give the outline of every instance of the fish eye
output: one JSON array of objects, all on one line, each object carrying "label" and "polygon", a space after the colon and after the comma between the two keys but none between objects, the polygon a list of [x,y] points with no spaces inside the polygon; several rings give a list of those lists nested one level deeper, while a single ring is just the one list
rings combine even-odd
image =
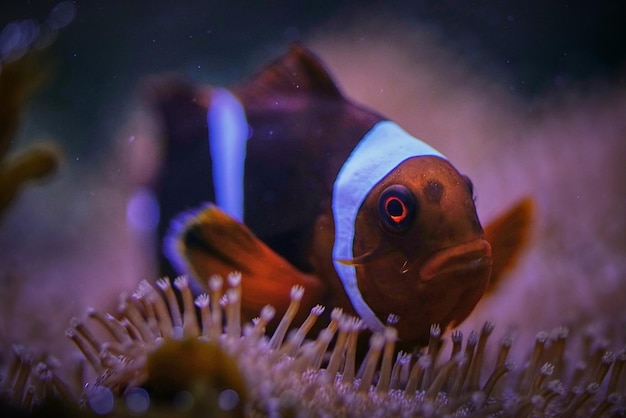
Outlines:
[{"label": "fish eye", "polygon": [[411,224],[416,214],[417,207],[415,198],[413,194],[407,187],[400,185],[392,185],[384,190],[381,194],[379,200],[379,212],[382,222],[385,227],[393,232],[405,232]]}]

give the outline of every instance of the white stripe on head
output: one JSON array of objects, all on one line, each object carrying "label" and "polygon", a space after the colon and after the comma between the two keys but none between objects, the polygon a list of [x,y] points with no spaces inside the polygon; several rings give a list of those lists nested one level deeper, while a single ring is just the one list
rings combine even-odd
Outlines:
[{"label": "white stripe on head", "polygon": [[211,92],[211,102],[207,114],[207,120],[212,168],[212,173],[215,199],[215,203],[225,212],[239,221],[243,221],[244,207],[243,185],[246,150],[246,144],[248,137],[248,126],[244,110],[237,98],[225,89],[217,88]]},{"label": "white stripe on head", "polygon": [[364,300],[358,287],[355,267],[344,264],[337,260],[349,260],[354,258],[353,251],[354,231],[357,214],[363,202],[374,186],[406,159],[417,156],[431,155],[445,158],[441,153],[422,141],[410,135],[396,124],[389,121],[383,121],[376,124],[361,140],[354,149],[340,170],[333,186],[332,206],[335,228],[335,240],[333,250],[333,263],[345,290],[356,312],[372,331],[382,330],[384,325]]}]

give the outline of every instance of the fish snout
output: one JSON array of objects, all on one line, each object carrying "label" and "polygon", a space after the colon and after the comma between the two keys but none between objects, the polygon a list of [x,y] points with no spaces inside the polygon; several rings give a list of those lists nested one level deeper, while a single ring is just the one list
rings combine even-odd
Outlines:
[{"label": "fish snout", "polygon": [[420,270],[420,279],[423,281],[429,281],[441,277],[448,277],[455,275],[466,277],[477,277],[481,278],[485,275],[488,280],[492,262],[491,251],[491,245],[484,239],[479,239],[438,251],[427,260]]}]

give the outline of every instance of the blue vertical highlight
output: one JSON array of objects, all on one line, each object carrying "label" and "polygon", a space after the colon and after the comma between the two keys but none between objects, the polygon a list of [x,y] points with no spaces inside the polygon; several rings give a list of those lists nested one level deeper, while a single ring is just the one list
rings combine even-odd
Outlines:
[{"label": "blue vertical highlight", "polygon": [[207,114],[207,119],[210,151],[212,162],[212,170],[215,202],[218,207],[235,219],[243,222],[244,208],[243,183],[246,152],[246,144],[248,137],[248,125],[243,107],[236,97],[226,89],[216,88],[212,92],[210,105]]}]

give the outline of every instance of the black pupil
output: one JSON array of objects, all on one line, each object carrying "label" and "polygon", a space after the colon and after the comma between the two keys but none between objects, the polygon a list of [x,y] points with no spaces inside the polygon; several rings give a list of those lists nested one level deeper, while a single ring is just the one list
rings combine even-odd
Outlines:
[{"label": "black pupil", "polygon": [[403,213],[403,206],[399,200],[400,199],[394,198],[389,201],[387,205],[387,210],[390,216],[401,216]]},{"label": "black pupil", "polygon": [[403,233],[407,231],[411,225],[416,215],[417,203],[415,198],[410,189],[402,185],[396,184],[386,188],[379,197],[378,206],[378,213],[383,227],[387,228],[387,231],[394,233]]}]

